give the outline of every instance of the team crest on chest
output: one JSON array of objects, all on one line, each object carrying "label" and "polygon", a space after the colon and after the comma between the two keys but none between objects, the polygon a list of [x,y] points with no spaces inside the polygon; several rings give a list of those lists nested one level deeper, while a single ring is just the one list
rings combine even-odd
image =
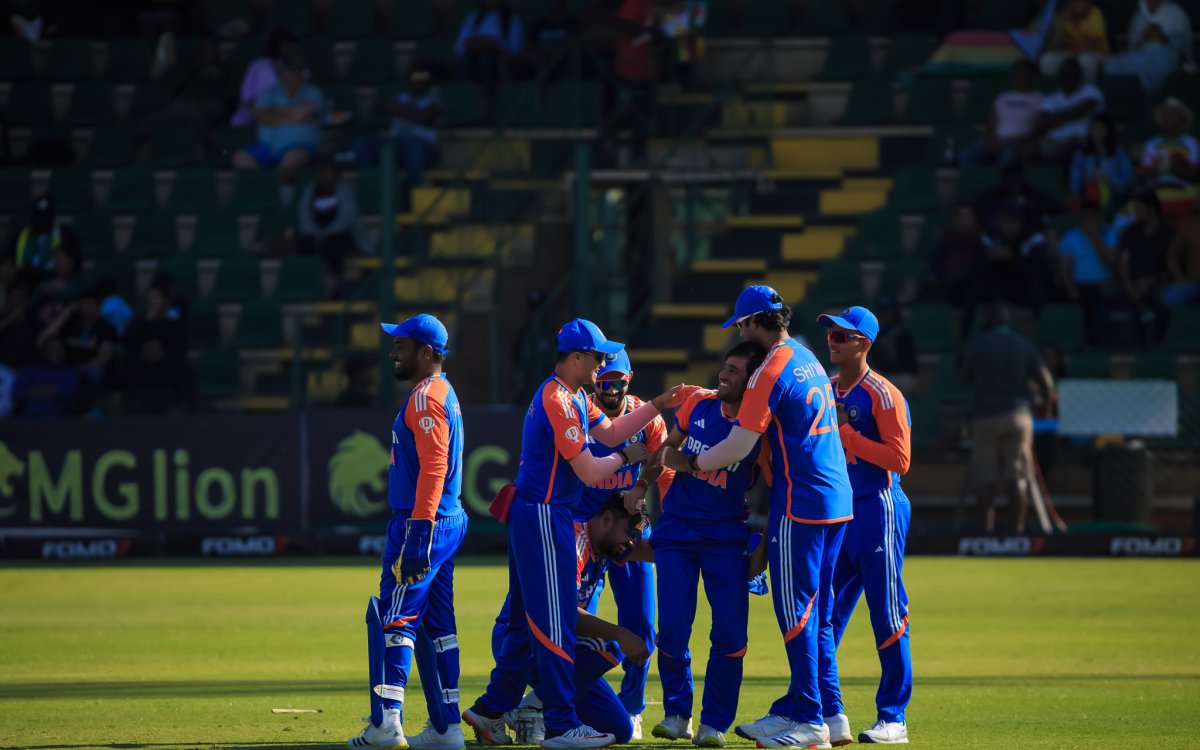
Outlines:
[{"label": "team crest on chest", "polygon": [[857,421],[860,415],[861,411],[858,405],[851,405],[846,409],[847,415],[850,421]]}]

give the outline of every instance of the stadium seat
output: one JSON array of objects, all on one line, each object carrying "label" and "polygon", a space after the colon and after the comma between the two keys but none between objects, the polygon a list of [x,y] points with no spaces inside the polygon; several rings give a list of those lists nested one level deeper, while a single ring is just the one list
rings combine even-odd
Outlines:
[{"label": "stadium seat", "polygon": [[910,124],[934,124],[954,121],[956,114],[954,110],[954,94],[952,81],[944,77],[918,77],[909,89],[907,102],[899,121]]},{"label": "stadium seat", "polygon": [[125,166],[133,162],[134,158],[130,136],[130,129],[126,126],[108,126],[95,129],[87,153],[87,162],[92,168],[113,169]]},{"label": "stadium seat", "polygon": [[[1130,372],[1132,378],[1139,379],[1162,379],[1174,381],[1178,378],[1178,365],[1174,354],[1162,352],[1148,352],[1139,354],[1134,358]],[[1193,341],[1195,337],[1193,328]]]},{"label": "stadium seat", "polygon": [[1068,378],[1108,379],[1112,376],[1111,360],[1108,354],[1094,353],[1071,353],[1066,356],[1066,372]]},{"label": "stadium seat", "polygon": [[915,400],[911,394],[905,394],[910,406],[911,436],[913,446],[920,448],[928,448],[939,444],[943,441],[942,426],[941,401],[934,393],[928,393]]},{"label": "stadium seat", "polygon": [[281,308],[277,302],[260,300],[243,304],[230,345],[237,348],[277,348],[283,344],[283,325]]},{"label": "stadium seat", "polygon": [[286,30],[298,38],[303,38],[311,35],[314,31],[314,17],[311,2],[302,1],[296,2],[271,2],[268,14],[268,28],[274,29],[278,28]]},{"label": "stadium seat", "polygon": [[865,126],[886,124],[893,119],[892,86],[890,79],[871,79],[854,83],[845,111],[838,120],[838,124],[845,126]]},{"label": "stadium seat", "polygon": [[975,125],[983,125],[993,113],[994,100],[1001,93],[1009,89],[1011,85],[1011,79],[1008,74],[1000,75],[983,76],[972,80],[963,108],[962,118]]},{"label": "stadium seat", "polygon": [[591,127],[599,124],[602,117],[602,95],[600,83],[590,81],[568,81],[560,84],[553,88],[548,95],[546,107],[546,117],[548,125],[562,127]]},{"label": "stadium seat", "polygon": [[1065,352],[1077,351],[1083,348],[1085,343],[1085,321],[1083,308],[1077,305],[1054,304],[1043,307],[1037,321],[1037,338],[1040,343],[1053,343]]},{"label": "stadium seat", "polygon": [[1194,111],[1200,108],[1200,77],[1195,73],[1190,73],[1181,71],[1171,75],[1166,82],[1161,97],[1174,97],[1188,104]]},{"label": "stadium seat", "polygon": [[1134,119],[1146,111],[1146,95],[1142,88],[1139,78],[1134,74],[1124,76],[1105,76],[1100,80],[1099,86],[1104,95],[1104,110],[1115,119],[1120,120]]},{"label": "stadium seat", "polygon": [[207,8],[206,27],[213,32],[219,32],[228,24],[232,22],[243,22],[248,28],[253,20],[251,16],[251,6],[243,0],[209,0],[206,4]]},{"label": "stadium seat", "polygon": [[951,226],[953,222],[953,214],[949,212],[936,211],[931,213],[927,213],[919,235],[916,250],[917,257],[928,258],[932,256],[937,241],[943,230]]},{"label": "stadium seat", "polygon": [[215,301],[227,303],[234,302],[244,302],[260,299],[262,295],[260,265],[257,257],[230,257],[222,260],[218,269],[212,295]]},{"label": "stadium seat", "polygon": [[94,203],[92,191],[93,180],[90,169],[79,167],[65,167],[54,170],[48,185],[48,192],[54,196],[56,209],[60,213],[73,214],[91,209]]},{"label": "stadium seat", "polygon": [[940,356],[935,367],[932,388],[931,392],[945,403],[960,403],[966,401],[970,394],[969,388],[963,382],[954,356],[949,353],[945,353]]},{"label": "stadium seat", "polygon": [[107,211],[95,210],[76,215],[70,225],[79,239],[83,258],[91,260],[98,260],[112,258],[115,254],[114,232],[111,215]]},{"label": "stadium seat", "polygon": [[113,123],[116,119],[114,92],[112,84],[105,82],[92,82],[85,85],[74,85],[66,115],[66,120],[74,126],[88,126],[107,125]]},{"label": "stadium seat", "polygon": [[134,83],[148,80],[155,53],[154,47],[148,40],[139,38],[118,38],[109,41],[109,62],[104,76],[106,80],[116,83]]},{"label": "stadium seat", "polygon": [[494,109],[496,124],[502,127],[524,128],[537,126],[542,119],[540,92],[538,84],[530,82],[505,83],[498,87]]},{"label": "stadium seat", "polygon": [[172,215],[159,213],[148,213],[138,216],[135,222],[126,254],[136,258],[160,258],[178,254],[178,238],[175,220]]},{"label": "stadium seat", "polygon": [[324,295],[324,263],[316,256],[289,256],[282,260],[275,288],[274,298],[279,302],[310,302],[319,301]]},{"label": "stadium seat", "polygon": [[297,43],[297,53],[305,62],[308,66],[311,78],[315,82],[320,83],[334,80],[338,78],[333,53],[333,40],[326,37],[309,37]]},{"label": "stadium seat", "polygon": [[202,258],[223,257],[235,254],[241,249],[239,230],[236,216],[216,211],[199,216],[191,244],[188,249],[189,254]]},{"label": "stadium seat", "polygon": [[[332,105],[334,109],[348,111],[353,114],[356,120],[360,117],[358,89],[357,85],[352,83],[328,83],[321,86],[327,107]],[[348,128],[338,128],[337,133],[339,134]]]},{"label": "stadium seat", "polygon": [[1040,165],[1027,168],[1024,173],[1024,181],[1029,185],[1053,200],[1057,206],[1064,207],[1069,196],[1061,167],[1056,165]]},{"label": "stadium seat", "polygon": [[176,168],[196,163],[198,159],[198,145],[195,132],[187,125],[157,128],[152,135],[147,152],[146,161],[160,168]]},{"label": "stadium seat", "polygon": [[95,72],[91,39],[62,37],[53,39],[43,76],[47,79],[55,82],[75,81],[91,78]]},{"label": "stadium seat", "polygon": [[[360,213],[367,214],[379,213],[381,209],[381,180],[383,171],[378,168],[359,169],[356,190],[356,196]],[[403,185],[397,172],[397,181],[394,189],[397,201],[400,201],[400,191]]]},{"label": "stadium seat", "polygon": [[445,102],[445,126],[450,127],[460,127],[478,124],[482,115],[482,91],[477,84],[469,82],[455,82],[441,85],[439,89]]},{"label": "stadium seat", "polygon": [[397,77],[396,58],[393,49],[393,42],[389,39],[361,39],[356,43],[347,74],[348,79],[357,84],[377,84],[394,81]]},{"label": "stadium seat", "polygon": [[240,389],[240,364],[237,352],[229,349],[219,349],[200,352],[195,364],[196,395],[202,399],[220,399],[234,397]]},{"label": "stadium seat", "polygon": [[894,76],[918,67],[926,63],[937,48],[937,39],[927,34],[901,33],[889,36],[882,66],[882,73]]},{"label": "stadium seat", "polygon": [[930,281],[930,270],[928,264],[924,259],[912,258],[902,258],[886,262],[880,282],[879,294],[889,295],[904,301],[911,301],[920,296]]},{"label": "stadium seat", "polygon": [[897,258],[901,253],[901,236],[900,217],[889,209],[881,209],[862,215],[858,221],[857,232],[849,244],[847,254],[856,260],[875,260]]},{"label": "stadium seat", "polygon": [[176,171],[166,207],[175,213],[194,214],[206,212],[215,208],[217,204],[214,171],[207,167],[192,167]]},{"label": "stadium seat", "polygon": [[828,45],[824,61],[821,70],[816,74],[815,79],[825,81],[856,81],[871,78],[875,73],[871,60],[870,38],[865,34],[847,34]]},{"label": "stadium seat", "polygon": [[419,66],[429,68],[442,78],[448,80],[453,78],[457,62],[457,58],[452,39],[436,38],[420,39],[416,44],[411,59],[410,68]]},{"label": "stadium seat", "polygon": [[976,4],[978,15],[973,26],[992,30],[1007,31],[1025,27],[1031,20],[1031,12],[1027,3],[1017,2],[1000,2],[993,0]]},{"label": "stadium seat", "polygon": [[978,123],[963,116],[949,122],[943,122],[936,125],[932,136],[929,141],[928,147],[924,161],[927,164],[958,165],[961,149],[966,145],[979,139]]},{"label": "stadium seat", "polygon": [[982,193],[998,184],[1000,175],[999,170],[993,167],[971,167],[960,170],[955,188],[955,203],[973,203]]},{"label": "stadium seat", "polygon": [[94,280],[99,280],[110,277],[115,280],[121,293],[128,300],[140,298],[137,280],[137,272],[132,259],[118,256],[108,259],[96,260],[93,264],[89,277]]},{"label": "stadium seat", "polygon": [[32,47],[25,39],[12,36],[0,37],[0,68],[3,72],[4,79],[11,81],[23,80],[32,77],[33,73],[32,56]]},{"label": "stadium seat", "polygon": [[[823,0],[819,2],[804,2],[804,9],[798,33],[804,36],[835,36],[845,31],[848,25],[848,8],[845,0]],[[760,3],[752,3],[756,6],[769,5],[786,5],[782,3]]]},{"label": "stadium seat", "polygon": [[31,192],[30,171],[25,168],[9,167],[0,169],[0,213],[10,214],[27,211],[31,203]]},{"label": "stadium seat", "polygon": [[112,211],[118,213],[136,213],[147,212],[155,208],[155,180],[153,171],[147,166],[134,166],[118,169],[114,174],[106,205]]},{"label": "stadium seat", "polygon": [[817,297],[823,306],[838,307],[859,303],[863,297],[861,271],[858,263],[849,261],[835,260],[822,264],[819,273],[816,290]]},{"label": "stadium seat", "polygon": [[224,128],[213,133],[210,154],[210,161],[216,166],[227,167],[235,153],[255,142],[256,137],[254,128]]},{"label": "stadium seat", "polygon": [[[233,41],[231,50],[228,55],[228,65],[231,70],[236,71],[238,75],[242,75],[251,62],[263,56],[268,36],[265,33],[241,38]],[[298,3],[272,3],[272,9],[281,5],[287,6],[298,5]],[[297,35],[298,39],[308,35]]]},{"label": "stadium seat", "polygon": [[50,86],[43,82],[23,81],[15,84],[10,91],[5,113],[9,125],[34,127],[43,126],[55,120],[52,103],[52,91]]},{"label": "stadium seat", "polygon": [[336,12],[330,13],[327,19],[327,33],[332,37],[339,40],[360,39],[372,34],[375,24],[374,12],[376,4],[367,0],[353,0],[349,2],[342,2],[337,5]]},{"label": "stadium seat", "polygon": [[165,108],[171,102],[171,92],[168,86],[162,81],[149,81],[136,86],[126,119],[132,123],[136,123]]},{"label": "stadium seat", "polygon": [[910,166],[897,169],[893,177],[893,184],[888,197],[888,208],[900,213],[921,213],[935,209],[939,203],[936,171],[931,167],[923,166]]},{"label": "stadium seat", "polygon": [[1171,311],[1162,346],[1169,351],[1183,353],[1196,354],[1200,349],[1200,307],[1189,305],[1175,308]]},{"label": "stadium seat", "polygon": [[296,226],[297,222],[296,212],[290,211],[278,210],[261,214],[255,232],[255,244],[268,244],[282,236]]},{"label": "stadium seat", "polygon": [[914,344],[919,351],[946,352],[954,350],[958,346],[957,321],[954,309],[947,305],[924,304],[912,306],[909,313],[909,329],[913,332]]},{"label": "stadium seat", "polygon": [[[393,0],[387,26],[387,35],[392,39],[417,40],[426,38],[432,35],[434,30],[434,7],[432,3],[412,3],[407,0]],[[540,16],[534,17],[522,15],[529,24]]]},{"label": "stadium seat", "polygon": [[[758,37],[776,37],[788,34],[790,25],[788,4],[779,2],[757,2],[744,4],[743,8],[742,31],[748,35]],[[838,0],[826,0],[822,5],[832,3]]]},{"label": "stadium seat", "polygon": [[159,259],[155,268],[156,272],[166,273],[170,276],[174,285],[175,293],[187,299],[194,299],[199,295],[198,271],[195,259],[188,256],[173,256]]},{"label": "stadium seat", "polygon": [[274,172],[270,170],[247,170],[236,172],[229,207],[239,213],[255,213],[280,208],[279,189]]}]

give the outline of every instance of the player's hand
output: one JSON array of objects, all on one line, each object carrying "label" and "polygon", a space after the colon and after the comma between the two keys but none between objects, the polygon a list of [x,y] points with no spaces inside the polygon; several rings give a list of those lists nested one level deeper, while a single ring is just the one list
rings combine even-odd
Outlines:
[{"label": "player's hand", "polygon": [[661,412],[666,409],[675,408],[683,404],[686,399],[698,390],[701,390],[700,386],[680,384],[671,388],[652,399],[652,403],[657,410]]},{"label": "player's hand", "polygon": [[764,574],[768,566],[767,545],[761,542],[762,535],[757,533],[752,535],[748,557],[748,580],[752,581],[756,578]]},{"label": "player's hand", "polygon": [[630,515],[634,515],[640,511],[644,511],[646,503],[645,497],[646,491],[643,487],[636,485],[624,494],[624,499],[625,509]]},{"label": "player's hand", "polygon": [[639,442],[630,444],[623,449],[629,463],[639,463],[646,460],[649,456],[649,451],[644,443]]},{"label": "player's hand", "polygon": [[849,423],[849,417],[842,403],[836,403],[836,412],[839,426]]},{"label": "player's hand", "polygon": [[409,518],[406,522],[405,537],[400,556],[391,569],[397,582],[403,585],[410,585],[423,579],[430,571],[431,542],[434,525],[433,520]]},{"label": "player's hand", "polygon": [[649,660],[649,651],[644,641],[630,630],[622,628],[620,633],[616,640],[622,651],[626,659],[638,662],[643,662]]},{"label": "player's hand", "polygon": [[661,450],[662,456],[662,463],[667,468],[686,473],[690,472],[689,457],[681,452],[677,449],[667,446],[663,446]]}]

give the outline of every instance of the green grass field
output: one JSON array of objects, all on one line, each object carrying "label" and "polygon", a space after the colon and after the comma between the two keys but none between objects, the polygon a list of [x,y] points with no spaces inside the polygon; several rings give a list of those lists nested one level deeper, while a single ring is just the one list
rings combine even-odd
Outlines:
[{"label": "green grass field", "polygon": [[[362,611],[379,575],[373,562],[357,560],[239,565],[207,562],[0,568],[0,748],[333,748],[358,731],[367,709]],[[1193,561],[1141,560],[992,560],[914,557],[905,568],[910,595],[916,687],[908,721],[912,739],[919,747],[1101,748],[1197,747],[1195,721],[1200,715],[1200,655],[1195,636],[1200,618],[1200,565]],[[506,587],[501,566],[484,564],[459,567],[457,599],[465,703],[481,692],[489,667],[488,634]],[[786,682],[786,666],[769,600],[754,598],[739,721],[760,716]],[[872,721],[877,664],[864,608],[857,616],[839,654],[849,716],[856,732]],[[423,699],[414,687],[407,711],[410,732],[424,724]],[[695,664],[705,663],[707,623],[696,623]],[[271,714],[281,707],[322,709],[320,714]],[[649,700],[661,699],[655,671],[651,674]],[[649,706],[647,727],[662,717],[661,705]],[[753,747],[730,734],[730,748]]]}]

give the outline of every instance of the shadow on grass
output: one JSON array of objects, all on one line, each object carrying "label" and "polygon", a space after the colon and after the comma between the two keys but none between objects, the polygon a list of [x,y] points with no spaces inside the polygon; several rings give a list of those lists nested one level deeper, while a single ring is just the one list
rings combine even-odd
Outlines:
[{"label": "shadow on grass", "polygon": [[180,750],[236,750],[240,748],[252,748],[256,750],[312,750],[316,748],[343,748],[345,743],[321,742],[294,742],[290,743],[268,742],[221,743],[195,742],[187,743],[159,743],[59,744],[0,746],[0,750],[76,750],[84,748],[110,748],[114,750],[153,750],[157,748],[172,748]]}]

